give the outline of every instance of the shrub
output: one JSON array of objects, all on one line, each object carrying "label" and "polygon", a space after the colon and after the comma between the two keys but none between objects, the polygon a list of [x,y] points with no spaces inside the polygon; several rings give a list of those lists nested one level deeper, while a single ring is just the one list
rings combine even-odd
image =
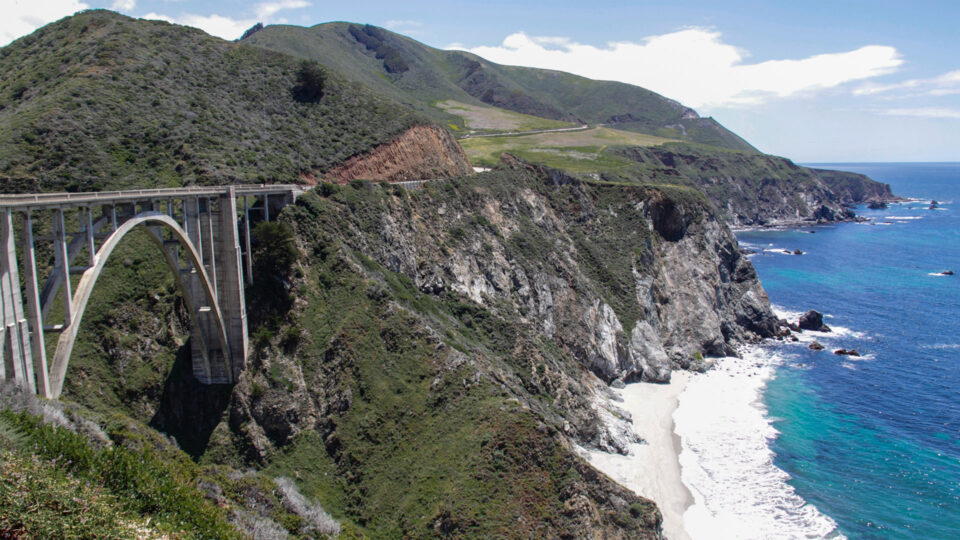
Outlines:
[{"label": "shrub", "polygon": [[319,102],[323,95],[327,76],[325,71],[317,62],[304,60],[300,65],[297,74],[297,84],[292,91],[296,100],[303,102],[314,103]]}]

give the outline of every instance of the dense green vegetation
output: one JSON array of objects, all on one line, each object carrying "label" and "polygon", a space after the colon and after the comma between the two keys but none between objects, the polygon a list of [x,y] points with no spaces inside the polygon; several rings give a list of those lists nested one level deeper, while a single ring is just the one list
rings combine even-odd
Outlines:
[{"label": "dense green vegetation", "polygon": [[399,74],[409,70],[409,67],[404,60],[400,51],[388,43],[388,37],[385,30],[369,25],[362,26],[356,25],[349,25],[349,33],[359,42],[363,44],[369,51],[373,51],[377,59],[382,59],[384,68],[388,73],[395,74]]},{"label": "dense green vegetation", "polygon": [[[151,517],[153,530],[198,538],[232,538],[237,532],[227,521],[225,513],[197,489],[198,468],[184,455],[147,432],[133,432],[118,425],[110,433],[111,445],[96,447],[84,436],[64,428],[42,423],[39,417],[7,410],[0,411],[0,420],[17,438],[2,451],[12,460],[4,465],[5,481],[0,489],[4,518],[0,526],[4,536],[45,537],[114,537],[134,535],[134,526],[144,517]],[[18,495],[13,490],[28,483],[34,483]],[[32,500],[22,500],[23,494],[28,494]],[[78,492],[67,493],[72,488]]]},{"label": "dense green vegetation", "polygon": [[302,60],[287,55],[212,38],[202,31],[157,21],[134,20],[107,11],[88,11],[45,27],[0,49],[0,180],[4,181],[3,191],[84,190],[139,186],[148,187],[245,182],[298,182],[300,173],[316,173],[387,140],[424,119],[388,99],[382,98],[330,71],[323,78],[315,68],[308,73],[310,90],[305,96]]},{"label": "dense green vegetation", "polygon": [[[608,124],[616,128],[672,139],[680,139],[739,150],[756,151],[748,143],[710,118],[699,118],[681,104],[639,87],[621,83],[596,81],[557,71],[497,65],[469,53],[434,49],[409,38],[370,26],[361,27],[347,23],[327,23],[308,28],[281,25],[269,26],[245,39],[245,43],[316,60],[377,92],[413,107],[439,122],[465,128],[463,119],[435,107],[436,103],[452,100],[473,105],[484,104],[541,118],[577,123]],[[407,69],[393,70],[384,64],[388,58]]]}]

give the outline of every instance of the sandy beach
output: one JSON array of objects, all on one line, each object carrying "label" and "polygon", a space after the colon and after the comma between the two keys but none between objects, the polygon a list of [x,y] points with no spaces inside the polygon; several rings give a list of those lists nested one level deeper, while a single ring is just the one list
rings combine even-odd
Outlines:
[{"label": "sandy beach", "polygon": [[681,480],[679,456],[681,449],[680,439],[674,432],[673,414],[677,407],[679,394],[683,391],[690,377],[690,372],[673,371],[670,384],[635,383],[627,385],[624,389],[614,390],[624,401],[616,405],[632,414],[634,429],[646,443],[631,445],[629,454],[625,456],[594,450],[586,451],[586,456],[592,465],[629,489],[656,502],[662,512],[664,520],[664,536],[669,540],[690,540],[683,525],[683,514],[693,502],[693,497]]}]

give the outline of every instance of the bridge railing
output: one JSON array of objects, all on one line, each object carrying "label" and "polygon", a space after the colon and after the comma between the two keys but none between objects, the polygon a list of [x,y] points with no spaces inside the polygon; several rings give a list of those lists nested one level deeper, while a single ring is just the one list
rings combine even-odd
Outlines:
[{"label": "bridge railing", "polygon": [[[212,196],[224,194],[230,186],[193,186],[176,188],[137,189],[131,190],[94,192],[18,194],[0,195],[0,209],[21,209],[25,206],[33,207],[44,206],[80,205],[155,198],[160,199],[175,198],[187,196]],[[301,193],[308,187],[296,184],[247,184],[232,186],[238,196],[257,195],[294,192]]]}]

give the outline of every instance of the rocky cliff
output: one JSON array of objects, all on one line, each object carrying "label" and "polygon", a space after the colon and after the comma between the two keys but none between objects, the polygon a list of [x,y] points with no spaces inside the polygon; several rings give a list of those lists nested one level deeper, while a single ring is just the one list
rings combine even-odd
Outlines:
[{"label": "rocky cliff", "polygon": [[811,168],[810,170],[829,187],[834,194],[845,204],[859,204],[873,202],[891,202],[903,199],[893,194],[889,184],[877,182],[862,174],[850,172],[815,168]]},{"label": "rocky cliff", "polygon": [[657,147],[634,147],[618,149],[617,153],[638,163],[638,167],[623,173],[604,174],[608,179],[672,183],[694,187],[704,193],[732,226],[774,226],[801,225],[854,219],[854,214],[846,206],[874,201],[888,201],[899,200],[891,192],[889,186],[875,181],[863,175],[798,166],[788,159],[775,156],[728,151],[680,144],[669,144]]},{"label": "rocky cliff", "polygon": [[315,189],[283,212],[280,220],[291,228],[300,256],[282,279],[291,303],[265,316],[263,303],[250,303],[251,316],[269,331],[254,331],[256,352],[233,394],[222,422],[210,434],[203,458],[238,464],[253,462],[279,474],[297,477],[304,492],[374,536],[458,536],[656,538],[660,517],[654,506],[597,473],[572,453],[571,443],[621,451],[635,436],[601,420],[624,412],[597,409],[595,396],[616,379],[666,381],[673,369],[704,367],[704,357],[732,353],[736,344],[774,334],[774,319],[752,265],[739,253],[734,237],[698,192],[688,188],[585,183],[564,174],[514,162],[508,170],[428,183],[414,192],[387,184],[359,182]]},{"label": "rocky cliff", "polygon": [[327,182],[345,183],[351,180],[358,179],[381,181],[406,181],[461,176],[472,173],[472,169],[466,155],[450,132],[440,127],[429,125],[423,125],[410,128],[391,141],[376,147],[366,153],[351,158],[327,171],[323,176]]}]

